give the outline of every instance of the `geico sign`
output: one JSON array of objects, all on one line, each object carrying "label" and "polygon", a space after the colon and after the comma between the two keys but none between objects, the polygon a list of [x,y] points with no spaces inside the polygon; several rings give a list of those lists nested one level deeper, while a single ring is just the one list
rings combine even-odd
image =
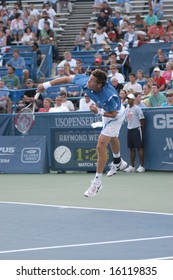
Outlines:
[{"label": "geico sign", "polygon": [[155,116],[154,114],[153,122],[154,128],[158,129],[173,128],[173,114],[156,114]]}]

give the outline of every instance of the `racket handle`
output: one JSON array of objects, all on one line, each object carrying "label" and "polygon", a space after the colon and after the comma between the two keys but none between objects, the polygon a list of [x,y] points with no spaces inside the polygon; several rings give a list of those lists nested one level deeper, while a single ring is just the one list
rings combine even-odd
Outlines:
[{"label": "racket handle", "polygon": [[40,95],[40,92],[37,92],[34,97],[36,99],[38,99]]}]

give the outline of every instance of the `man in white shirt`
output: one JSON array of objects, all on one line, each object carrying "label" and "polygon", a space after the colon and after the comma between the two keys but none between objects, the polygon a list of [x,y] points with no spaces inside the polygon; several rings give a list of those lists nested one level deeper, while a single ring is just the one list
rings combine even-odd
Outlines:
[{"label": "man in white shirt", "polygon": [[64,60],[63,60],[58,64],[57,69],[61,68],[59,67],[64,67],[64,65],[66,62],[70,64],[71,70],[73,70],[76,66],[76,59],[73,59],[71,53],[72,52],[66,51],[64,54]]},{"label": "man in white shirt", "polygon": [[79,104],[79,111],[90,111],[90,107],[92,103],[93,104],[95,103],[86,95],[88,94],[84,94],[84,97],[80,99]]},{"label": "man in white shirt", "polygon": [[34,3],[29,3],[29,9],[30,15],[32,15],[36,18],[34,19],[38,19],[40,15],[40,14],[39,10],[35,8]]},{"label": "man in white shirt", "polygon": [[108,74],[108,78],[117,77],[115,78],[119,81],[117,82],[121,84],[125,82],[124,76],[120,73],[118,72],[117,65],[115,64],[110,65],[110,69],[109,67],[110,73]]},{"label": "man in white shirt", "polygon": [[135,92],[142,93],[142,86],[138,83],[136,81],[136,75],[134,73],[130,73],[129,76],[129,82],[124,85],[123,89],[127,91],[132,90]]},{"label": "man in white shirt", "polygon": [[48,14],[50,18],[50,19],[54,21],[55,20],[56,21],[57,20],[56,16],[56,12],[55,11],[51,6],[49,2],[47,2],[46,4],[45,2],[44,9],[41,11],[46,11]]},{"label": "man in white shirt", "polygon": [[54,112],[69,112],[69,109],[66,107],[62,105],[62,97],[61,96],[57,96],[55,100],[56,102],[56,103],[55,107],[51,108],[50,108],[49,112],[53,113]]},{"label": "man in white shirt", "polygon": [[43,10],[42,13],[42,17],[38,22],[38,30],[43,30],[44,28],[44,22],[47,21],[50,23],[50,29],[53,29],[53,20],[50,19],[48,14],[47,11]]}]

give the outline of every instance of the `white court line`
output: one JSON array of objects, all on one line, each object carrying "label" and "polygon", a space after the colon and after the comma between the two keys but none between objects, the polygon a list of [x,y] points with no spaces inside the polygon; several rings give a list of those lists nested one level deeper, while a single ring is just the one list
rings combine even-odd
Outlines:
[{"label": "white court line", "polygon": [[153,240],[168,239],[173,238],[173,236],[157,236],[159,237],[141,238],[137,239],[121,240],[112,241],[100,242],[89,243],[73,244],[65,245],[51,246],[43,247],[29,248],[13,250],[0,251],[0,254],[14,253],[23,252],[33,251],[44,250],[60,249],[65,248],[69,248],[84,247],[89,246],[106,245],[110,244],[127,243],[133,242],[148,241]]},{"label": "white court line", "polygon": [[4,201],[0,201],[0,204],[9,204],[20,205],[33,206],[44,207],[48,207],[64,209],[68,208],[69,209],[89,210],[102,211],[118,212],[133,213],[149,214],[158,215],[164,215],[173,216],[173,213],[154,212],[150,211],[126,210],[118,209],[98,208],[82,207],[70,206],[54,205],[34,203],[16,202]]},{"label": "white court line", "polygon": [[155,258],[147,259],[150,260],[167,260],[171,259],[172,261],[173,257],[173,256],[168,256],[170,257],[165,257]]}]

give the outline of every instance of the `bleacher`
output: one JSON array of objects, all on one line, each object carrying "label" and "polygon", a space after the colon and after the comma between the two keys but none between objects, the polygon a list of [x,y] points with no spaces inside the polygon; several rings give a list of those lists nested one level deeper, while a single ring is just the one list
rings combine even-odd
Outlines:
[{"label": "bleacher", "polygon": [[[39,48],[42,54],[43,61],[42,62],[40,67],[38,69],[37,62],[36,53],[32,52],[32,47],[30,46],[17,45],[15,46],[11,46],[11,47],[8,51],[8,52],[3,55],[3,68],[0,69],[0,76],[3,76],[7,74],[7,69],[5,68],[5,64],[12,58],[12,54],[14,49],[18,49],[19,51],[20,56],[24,57],[26,65],[26,68],[29,70],[30,76],[35,82],[38,82],[40,77],[51,77],[52,73],[52,46],[50,45],[39,45]],[[17,76],[19,73],[19,77],[22,83],[22,78],[19,72],[16,72]]]}]

